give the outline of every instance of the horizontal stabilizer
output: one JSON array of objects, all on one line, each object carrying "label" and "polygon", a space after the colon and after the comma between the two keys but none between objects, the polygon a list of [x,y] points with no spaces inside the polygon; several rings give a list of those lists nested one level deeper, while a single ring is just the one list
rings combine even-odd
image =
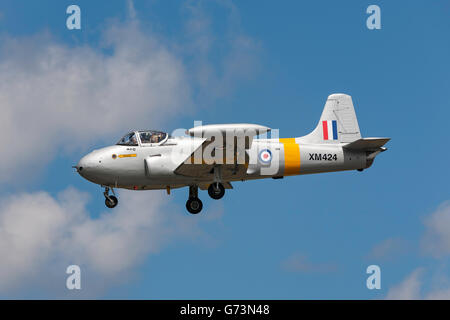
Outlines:
[{"label": "horizontal stabilizer", "polygon": [[361,138],[342,147],[349,150],[370,151],[374,150],[372,151],[378,150],[390,140],[390,138]]}]

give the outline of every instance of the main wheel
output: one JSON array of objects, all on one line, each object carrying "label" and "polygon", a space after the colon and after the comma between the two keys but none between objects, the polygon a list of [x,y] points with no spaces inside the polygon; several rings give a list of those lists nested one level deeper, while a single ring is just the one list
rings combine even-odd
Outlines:
[{"label": "main wheel", "polygon": [[208,193],[210,197],[216,200],[220,199],[224,196],[225,192],[225,189],[221,183],[212,183],[208,188]]},{"label": "main wheel", "polygon": [[186,205],[187,210],[192,214],[198,214],[202,209],[202,201],[198,198],[191,198],[187,200]]},{"label": "main wheel", "polygon": [[114,208],[118,203],[118,199],[114,196],[110,195],[112,196],[109,196],[109,198],[105,198],[105,205],[109,208]]}]

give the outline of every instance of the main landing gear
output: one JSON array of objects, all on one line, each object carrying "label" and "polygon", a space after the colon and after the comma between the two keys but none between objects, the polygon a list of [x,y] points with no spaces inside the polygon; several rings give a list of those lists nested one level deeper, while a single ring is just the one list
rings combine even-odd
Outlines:
[{"label": "main landing gear", "polygon": [[197,214],[201,211],[203,206],[202,202],[198,197],[198,186],[190,186],[189,189],[189,198],[186,203],[186,207],[189,213],[193,214]]},{"label": "main landing gear", "polygon": [[225,192],[225,189],[222,183],[221,184],[222,178],[222,167],[219,165],[216,166],[215,165],[212,172],[214,176],[214,181],[208,188],[208,193],[211,198],[216,200],[220,199],[224,196]]},{"label": "main landing gear", "polygon": [[[193,214],[197,214],[201,211],[203,206],[202,201],[198,197],[198,186],[189,186],[189,198],[186,203],[186,207],[189,213]],[[208,193],[210,197],[217,200],[222,198],[225,193],[225,188],[220,182],[215,182],[210,185],[208,189]]]},{"label": "main landing gear", "polygon": [[[221,184],[222,178],[222,166],[214,166],[211,173],[213,173],[214,177],[214,181],[208,188],[208,193],[211,198],[217,200],[222,198],[225,193],[225,189],[222,183]],[[201,211],[203,206],[201,201],[198,197],[198,186],[189,186],[189,198],[186,203],[186,207],[188,211],[192,214],[197,214]]]},{"label": "main landing gear", "polygon": [[[105,197],[105,205],[109,208],[113,208],[117,206],[118,202],[118,200],[116,196],[114,195],[109,195],[109,191],[110,189],[109,187],[105,187],[104,195]],[[114,194],[114,190],[111,188],[113,194]]]},{"label": "main landing gear", "polygon": [[208,189],[208,193],[211,198],[216,200],[220,199],[224,196],[225,192],[225,188],[224,187],[221,183],[217,182],[215,182],[211,184]]}]

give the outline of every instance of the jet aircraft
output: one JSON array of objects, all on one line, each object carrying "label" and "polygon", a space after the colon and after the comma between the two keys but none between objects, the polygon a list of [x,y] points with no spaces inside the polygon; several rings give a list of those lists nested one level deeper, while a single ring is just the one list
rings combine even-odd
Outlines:
[{"label": "jet aircraft", "polygon": [[310,133],[304,136],[293,138],[280,138],[268,137],[270,127],[254,124],[218,124],[197,126],[185,131],[186,135],[172,136],[164,132],[152,130],[135,130],[128,133],[114,145],[95,150],[83,157],[75,167],[78,173],[84,178],[104,188],[105,204],[108,208],[113,208],[119,203],[113,189],[120,188],[135,190],[166,189],[169,195],[171,189],[188,187],[188,199],[185,206],[191,214],[199,213],[203,206],[198,190],[207,190],[210,197],[214,199],[222,199],[226,189],[232,189],[231,182],[268,178],[279,179],[289,176],[350,170],[362,171],[371,166],[376,156],[387,150],[384,146],[391,138],[362,138],[355,112],[351,96],[344,94],[333,94],[328,97],[317,127]]}]

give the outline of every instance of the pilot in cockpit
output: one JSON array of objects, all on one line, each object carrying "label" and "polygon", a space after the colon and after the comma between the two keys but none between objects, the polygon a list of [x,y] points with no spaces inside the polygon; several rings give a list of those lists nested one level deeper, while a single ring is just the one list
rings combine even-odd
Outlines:
[{"label": "pilot in cockpit", "polygon": [[155,134],[152,135],[151,140],[152,143],[159,143],[160,141],[160,134],[155,133]]},{"label": "pilot in cockpit", "polygon": [[151,141],[151,133],[147,132],[143,132],[141,133],[140,134],[141,142],[145,144],[146,143],[150,143]]},{"label": "pilot in cockpit", "polygon": [[166,135],[166,134],[162,132],[150,131],[142,131],[144,132],[139,132],[140,139],[142,144],[155,144],[159,143],[165,139]]}]

